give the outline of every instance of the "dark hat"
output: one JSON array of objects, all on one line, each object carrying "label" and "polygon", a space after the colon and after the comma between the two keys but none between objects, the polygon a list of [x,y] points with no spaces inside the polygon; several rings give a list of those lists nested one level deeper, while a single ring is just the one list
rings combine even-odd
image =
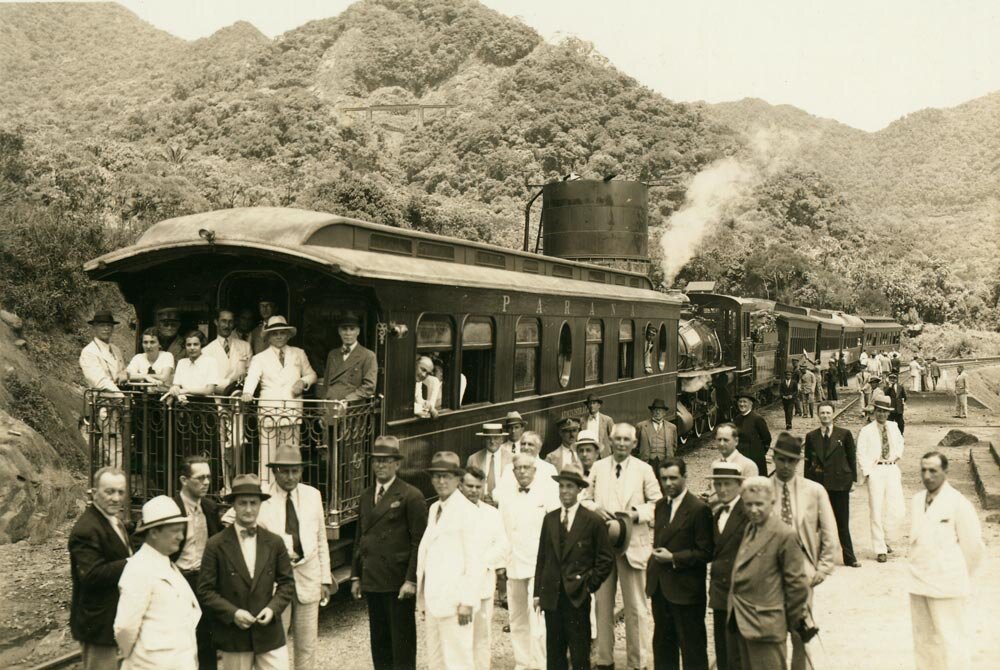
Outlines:
[{"label": "dark hat", "polygon": [[793,436],[788,433],[782,432],[777,438],[772,448],[775,454],[779,454],[800,460],[804,458],[802,451],[802,441],[798,438]]},{"label": "dark hat", "polygon": [[658,409],[668,410],[670,409],[666,402],[661,398],[655,398],[652,402],[648,407],[649,410]]},{"label": "dark hat", "polygon": [[589,487],[589,483],[583,475],[581,467],[574,463],[569,463],[563,467],[559,474],[552,476],[552,479],[558,482],[564,480],[577,484],[580,488],[585,488]]},{"label": "dark hat", "polygon": [[277,449],[273,458],[267,464],[268,468],[283,466],[302,466],[303,462],[300,449],[292,446],[282,446]]},{"label": "dark hat", "polygon": [[744,478],[741,470],[737,464],[724,461],[717,461],[712,464],[712,471],[708,478],[711,479],[736,479],[741,480]]},{"label": "dark hat", "polygon": [[571,417],[567,417],[560,420],[557,424],[560,431],[572,429],[580,429],[580,422],[576,419]]},{"label": "dark hat", "polygon": [[757,398],[751,393],[747,391],[742,391],[737,393],[735,397],[737,401],[742,398],[746,398],[755,404],[756,406],[757,402]]},{"label": "dark hat", "polygon": [[607,521],[608,532],[610,543],[614,552],[619,555],[624,554],[630,543],[631,537],[633,530],[633,522],[630,515],[626,512],[616,512],[613,519]]},{"label": "dark hat", "polygon": [[888,398],[882,397],[880,396],[873,401],[874,410],[882,410],[892,412],[893,408],[891,402]]},{"label": "dark hat", "polygon": [[223,498],[224,502],[232,504],[237,496],[244,495],[256,495],[263,501],[269,499],[270,495],[262,491],[260,480],[256,474],[239,474],[233,478],[231,491]]},{"label": "dark hat", "polygon": [[594,393],[589,394],[584,402],[585,405],[589,405],[591,403],[595,402],[603,405],[603,400]]},{"label": "dark hat", "polygon": [[109,310],[97,310],[92,319],[87,322],[90,325],[106,324],[117,325],[121,322],[114,319],[113,313]]},{"label": "dark hat", "polygon": [[509,435],[504,429],[503,424],[497,423],[483,423],[481,432],[477,432],[475,436],[484,437],[503,437]]},{"label": "dark hat", "polygon": [[434,454],[430,466],[425,470],[430,473],[448,473],[461,477],[464,472],[458,456],[455,452],[447,451],[441,451]]},{"label": "dark hat", "polygon": [[344,315],[338,320],[337,325],[339,327],[350,326],[354,326],[360,328],[361,323],[358,317],[354,314],[349,313]]},{"label": "dark hat", "polygon": [[399,440],[394,436],[389,436],[383,435],[376,438],[372,450],[371,457],[389,457],[398,460],[404,459],[399,448]]},{"label": "dark hat", "polygon": [[155,315],[157,321],[171,320],[176,321],[180,321],[180,311],[174,307],[162,307],[156,310]]}]

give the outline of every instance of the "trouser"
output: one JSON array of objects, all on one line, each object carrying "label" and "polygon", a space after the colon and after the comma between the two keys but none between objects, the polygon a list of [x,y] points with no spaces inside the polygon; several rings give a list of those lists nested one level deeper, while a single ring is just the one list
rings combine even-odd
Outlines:
[{"label": "trouser", "polygon": [[[807,670],[810,666],[807,660],[805,644],[797,632],[793,630],[789,630],[789,635],[791,639],[792,653],[791,670]],[[809,612],[812,612],[813,590],[810,586],[807,604]]]},{"label": "trouser", "polygon": [[645,594],[645,570],[632,567],[625,556],[617,556],[610,575],[597,591],[597,603],[596,614],[598,627],[597,646],[597,665],[612,665],[614,661],[614,623],[616,590],[620,584],[625,613],[627,668],[648,668],[651,642],[649,630],[650,611],[648,601]]},{"label": "trouser", "polygon": [[784,412],[786,430],[791,430],[792,426],[793,413],[795,404],[793,399],[786,399],[782,398],[782,404]]},{"label": "trouser", "polygon": [[956,414],[962,418],[967,418],[968,408],[968,393],[958,393],[956,396]]},{"label": "trouser", "polygon": [[295,597],[282,613],[282,622],[285,632],[286,640],[289,640],[289,632],[291,629],[294,651],[294,666],[296,670],[309,670],[314,667],[318,635],[319,602],[301,603]]},{"label": "trouser", "polygon": [[681,666],[680,660],[683,655],[683,670],[708,670],[707,645],[707,636],[705,624],[705,604],[679,604],[668,601],[658,588],[651,598],[654,625],[653,642],[654,666],[655,670],[680,670]]},{"label": "trouser", "polygon": [[903,495],[900,469],[895,465],[884,464],[875,466],[867,479],[867,486],[869,495],[872,548],[876,554],[887,554],[887,542],[895,539],[900,524],[905,514],[905,506]]},{"label": "trouser", "polygon": [[916,670],[968,670],[971,666],[969,647],[970,643],[966,612],[966,598],[933,598],[912,594],[910,596],[912,629]]},{"label": "trouser", "polygon": [[832,372],[827,386],[827,400],[838,400],[838,396],[836,378]]},{"label": "trouser", "polygon": [[793,400],[794,402],[795,416],[803,416],[803,411],[802,400],[801,395],[796,395]]},{"label": "trouser", "polygon": [[839,370],[839,382],[841,387],[848,387],[848,376],[847,372],[846,367],[840,367]]},{"label": "trouser", "polygon": [[740,670],[739,646],[729,647],[726,624],[727,610],[713,609],[713,629],[714,645],[716,656],[716,670]]},{"label": "trouser", "polygon": [[805,417],[808,410],[808,416],[813,418],[815,409],[815,395],[813,391],[802,391],[800,394],[800,399],[802,410],[802,416]]},{"label": "trouser", "polygon": [[481,600],[479,608],[474,615],[472,624],[473,628],[473,637],[475,670],[489,670],[491,663],[491,632],[494,607],[493,594],[489,597]]},{"label": "trouser", "polygon": [[222,670],[288,670],[289,666],[288,649],[286,645],[277,649],[262,653],[246,652],[222,652]]},{"label": "trouser", "polygon": [[[591,642],[589,616],[591,599],[589,595],[579,607],[575,607],[560,587],[556,610],[546,610],[544,614],[546,623],[546,646],[547,670],[586,670],[590,669],[590,656]],[[567,651],[570,656],[567,664]]]},{"label": "trouser", "polygon": [[416,665],[417,633],[416,628],[416,598],[399,599],[397,590],[392,592],[364,592],[368,611],[371,653],[374,670],[413,670]]},{"label": "trouser", "polygon": [[828,497],[836,520],[839,540],[841,545],[844,564],[849,565],[856,561],[849,525],[850,515],[850,490],[841,491],[827,490]]},{"label": "trouser", "polygon": [[81,664],[82,670],[117,670],[119,665],[116,646],[99,645],[82,642],[80,643],[81,653]]},{"label": "trouser", "polygon": [[939,376],[932,376],[931,379],[932,387],[935,391],[939,380]]},{"label": "trouser", "polygon": [[901,435],[905,429],[905,425],[904,416],[903,412],[891,412],[888,417],[888,420],[896,422],[899,428]]},{"label": "trouser", "polygon": [[[218,656],[211,630],[211,617],[207,614],[208,610],[199,598],[199,603],[203,612],[196,629],[196,636],[198,651],[198,664],[199,670],[217,670]],[[197,595],[197,587],[200,571],[182,571],[183,575],[189,584],[193,592]]]},{"label": "trouser", "polygon": [[447,617],[435,617],[427,613],[425,621],[425,643],[428,668],[438,670],[473,670],[475,663],[473,648],[473,628],[472,624],[459,625],[457,614]]},{"label": "trouser", "polygon": [[786,649],[787,649],[785,640],[778,642],[748,640],[742,636],[734,620],[727,625],[727,649],[738,649],[740,670],[787,670]]},{"label": "trouser", "polygon": [[544,621],[533,608],[533,595],[534,579],[516,579],[508,577],[507,582],[510,619],[511,640],[516,670],[540,669],[546,667],[546,629]]}]

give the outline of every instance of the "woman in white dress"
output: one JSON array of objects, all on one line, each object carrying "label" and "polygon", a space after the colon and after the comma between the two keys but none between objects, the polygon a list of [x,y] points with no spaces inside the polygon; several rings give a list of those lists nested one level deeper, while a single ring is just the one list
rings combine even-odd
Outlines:
[{"label": "woman in white dress", "polygon": [[175,361],[172,353],[161,351],[156,327],[151,327],[143,331],[142,342],[143,353],[136,354],[131,360],[126,369],[129,381],[153,384],[152,390],[158,387],[168,388],[175,366]]},{"label": "woman in white dress", "polygon": [[909,368],[911,379],[911,390],[915,392],[922,392],[921,380],[922,368],[917,358],[912,358],[909,364]]}]

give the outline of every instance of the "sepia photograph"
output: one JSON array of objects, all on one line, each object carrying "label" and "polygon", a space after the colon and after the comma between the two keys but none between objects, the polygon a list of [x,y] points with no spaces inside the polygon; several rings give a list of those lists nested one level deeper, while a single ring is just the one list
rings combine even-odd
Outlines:
[{"label": "sepia photograph", "polygon": [[0,669],[59,670],[1000,670],[1000,21],[997,2],[726,0],[148,0],[0,3]]}]

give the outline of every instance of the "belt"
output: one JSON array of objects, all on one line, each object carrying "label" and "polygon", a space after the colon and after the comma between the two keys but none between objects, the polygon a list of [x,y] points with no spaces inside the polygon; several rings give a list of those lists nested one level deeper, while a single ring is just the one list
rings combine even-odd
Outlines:
[{"label": "belt", "polygon": [[877,461],[876,465],[894,465],[895,463],[890,461],[880,460],[878,461]]}]

